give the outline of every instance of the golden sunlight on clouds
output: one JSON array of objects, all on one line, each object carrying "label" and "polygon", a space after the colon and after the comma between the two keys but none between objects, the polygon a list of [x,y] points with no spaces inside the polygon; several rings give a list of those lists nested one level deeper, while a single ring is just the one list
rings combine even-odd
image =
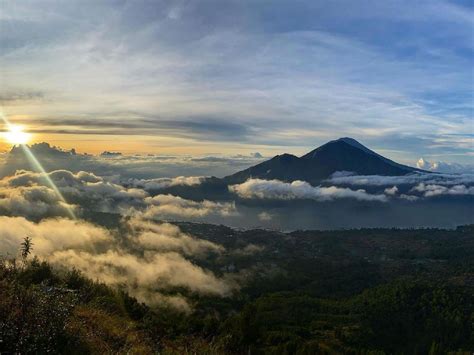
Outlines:
[{"label": "golden sunlight on clouds", "polygon": [[[191,155],[195,156],[223,154],[225,155],[248,154],[257,151],[266,156],[276,155],[285,149],[278,146],[272,147],[256,145],[250,147],[245,144],[233,143],[229,143],[223,147],[221,142],[199,142],[192,139],[161,136],[153,136],[155,137],[136,135],[132,136],[116,135],[105,135],[67,134],[45,133],[37,126],[30,124],[27,130],[32,133],[28,144],[31,145],[36,143],[47,142],[53,146],[59,147],[65,150],[75,149],[79,153],[99,154],[105,151],[111,151],[120,152],[127,155],[132,154],[152,154],[175,155]],[[11,149],[12,144],[2,136],[0,138],[0,152],[5,152]],[[300,154],[304,153],[305,149],[297,146],[294,151]]]}]

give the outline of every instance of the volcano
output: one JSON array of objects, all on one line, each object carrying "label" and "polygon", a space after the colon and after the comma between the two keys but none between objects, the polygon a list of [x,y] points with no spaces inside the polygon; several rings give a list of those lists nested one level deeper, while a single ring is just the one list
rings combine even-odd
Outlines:
[{"label": "volcano", "polygon": [[256,178],[269,180],[276,179],[289,182],[299,180],[316,183],[328,178],[336,172],[348,172],[358,175],[371,175],[398,176],[416,172],[421,172],[422,170],[397,163],[371,150],[352,138],[344,137],[327,143],[300,157],[289,154],[278,155],[269,160],[224,178],[227,183],[232,184],[241,183],[250,178]]}]

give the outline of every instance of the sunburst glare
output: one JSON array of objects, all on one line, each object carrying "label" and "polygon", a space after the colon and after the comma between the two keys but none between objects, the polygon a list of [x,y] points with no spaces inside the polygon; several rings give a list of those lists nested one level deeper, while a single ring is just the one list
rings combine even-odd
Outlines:
[{"label": "sunburst glare", "polygon": [[32,135],[26,132],[25,132],[23,127],[21,126],[15,125],[11,125],[8,127],[8,131],[4,133],[4,136],[5,140],[11,144],[18,145],[22,145],[27,144],[30,140]]}]

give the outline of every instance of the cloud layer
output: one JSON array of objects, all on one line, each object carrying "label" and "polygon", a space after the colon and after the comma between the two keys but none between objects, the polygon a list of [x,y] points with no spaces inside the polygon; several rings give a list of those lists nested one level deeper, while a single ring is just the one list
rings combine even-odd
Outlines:
[{"label": "cloud layer", "polygon": [[[242,208],[233,201],[237,196],[240,202],[247,200],[272,201],[285,201],[312,200],[318,202],[348,200],[367,202],[387,202],[399,199],[413,202],[421,198],[428,199],[442,196],[453,197],[471,196],[474,185],[474,174],[462,174],[416,173],[403,176],[359,176],[346,172],[337,173],[320,186],[314,186],[300,180],[290,183],[274,180],[250,179],[241,184],[229,186],[227,192],[216,194],[222,200],[213,200],[212,183],[201,191],[201,186],[206,180],[202,177],[188,177],[145,179],[122,179],[116,176],[104,178],[89,172],[80,171],[76,173],[65,170],[52,171],[46,175],[22,170],[13,175],[0,179],[0,214],[12,216],[22,216],[35,220],[47,217],[62,217],[70,215],[72,210],[77,216],[91,211],[138,217],[151,220],[171,220],[210,221],[214,223],[222,221],[236,222],[246,216],[238,210]],[[270,222],[273,218],[269,211],[259,211],[259,221]],[[171,194],[169,189],[174,187],[184,187],[184,195],[200,196],[192,199],[179,196],[181,190],[177,190]],[[50,186],[50,182],[54,183],[60,195]]]},{"label": "cloud layer", "polygon": [[362,201],[372,201],[387,202],[387,197],[382,194],[370,194],[362,189],[354,190],[332,186],[328,187],[315,187],[306,182],[300,181],[295,181],[290,183],[274,180],[248,179],[245,183],[229,186],[229,190],[237,195],[241,198],[248,199],[256,198],[261,199],[292,200],[299,199],[312,199],[318,201],[330,201],[335,199],[350,198]]},{"label": "cloud layer", "polygon": [[[236,220],[238,226],[267,226],[285,229],[289,226],[304,227],[307,220],[311,221],[335,219],[335,227],[341,228],[341,214],[349,226],[367,224],[360,209],[361,201],[366,211],[381,211],[383,218],[377,218],[377,226],[407,212],[415,220],[419,215],[432,226],[434,215],[426,201],[458,198],[471,199],[457,207],[441,205],[441,213],[452,224],[453,216],[462,221],[472,221],[472,199],[474,195],[474,177],[469,174],[416,174],[398,177],[370,176],[354,176],[347,172],[336,174],[322,186],[313,186],[300,180],[290,183],[274,180],[250,179],[242,184],[229,186],[228,200],[217,201],[206,199],[193,200],[160,191],[175,186],[199,189],[205,180],[201,177],[188,177],[145,179],[122,179],[118,176],[102,177],[90,172],[61,170],[53,171],[46,175],[57,187],[64,200],[52,189],[44,174],[21,170],[0,180],[0,256],[15,256],[24,237],[29,236],[33,239],[33,253],[59,267],[76,268],[90,277],[118,287],[123,287],[135,297],[152,305],[170,305],[184,311],[191,311],[192,304],[187,295],[194,293],[215,295],[225,297],[240,287],[235,278],[225,274],[217,274],[203,266],[209,257],[222,256],[230,252],[221,245],[184,233],[178,226],[161,222],[169,220],[223,223]],[[116,220],[112,229],[80,219],[74,220],[66,217],[72,208],[78,216],[95,215],[99,212],[113,213]],[[232,252],[243,255],[262,252],[258,246],[248,245]],[[170,296],[169,290],[183,290]],[[407,209],[400,213],[399,206]]]},{"label": "cloud layer", "polygon": [[216,215],[222,217],[237,215],[235,204],[226,202],[220,203],[207,200],[199,201],[186,200],[178,196],[168,195],[157,195],[144,200],[149,207],[139,214],[145,218],[154,219],[172,218],[170,219],[189,218],[198,218],[212,215]]},{"label": "cloud layer", "polygon": [[209,271],[195,264],[191,258],[203,258],[212,253],[219,254],[225,251],[222,246],[182,233],[178,227],[166,223],[160,224],[134,219],[122,222],[125,232],[112,232],[84,221],[74,221],[67,219],[48,219],[35,223],[20,217],[4,217],[0,218],[0,255],[14,257],[25,235],[31,237],[33,242],[33,254],[59,267],[76,268],[89,277],[116,286],[125,286],[129,292],[140,300],[152,304],[170,304],[188,312],[191,306],[183,296],[168,297],[161,293],[167,289],[177,287],[183,287],[191,292],[224,296],[229,295],[237,286],[234,282],[219,278]]},{"label": "cloud layer", "polygon": [[[0,179],[0,210],[3,214],[36,218],[55,216],[67,216],[70,209],[78,213],[83,210],[126,215],[139,215],[145,218],[162,220],[167,219],[198,219],[212,215],[221,217],[225,217],[237,215],[236,205],[230,202],[195,201],[168,194],[159,194],[152,196],[144,190],[148,187],[153,190],[181,184],[192,186],[198,184],[201,178],[185,178],[132,181],[133,185],[141,185],[144,189],[134,187],[126,187],[90,173],[81,171],[76,174],[66,170],[57,170],[45,175],[28,171],[18,171],[15,175]],[[50,186],[49,180],[53,182],[62,196],[58,195]]]},{"label": "cloud layer", "polygon": [[467,164],[463,164],[448,162],[439,161],[431,162],[424,159],[420,158],[417,162],[416,166],[420,169],[436,172],[443,173],[459,173],[457,174],[467,173],[474,174],[474,164]]},{"label": "cloud layer", "polygon": [[[145,188],[160,188],[164,186],[189,185],[198,183],[203,178],[198,176],[215,176],[222,177],[233,173],[237,170],[247,168],[262,161],[263,157],[254,153],[246,155],[227,155],[197,156],[183,155],[179,156],[146,154],[137,155],[107,154],[96,155],[80,154],[73,150],[64,150],[58,147],[54,147],[46,143],[32,144],[30,149],[47,171],[61,170],[65,169],[73,172],[86,171],[102,176],[118,176],[130,185]],[[18,147],[9,152],[0,156],[0,177],[11,175],[18,170],[30,170],[34,168],[22,149]]]},{"label": "cloud layer", "polygon": [[429,174],[423,173],[417,173],[400,176],[360,175],[354,175],[345,173],[347,174],[333,174],[333,177],[332,177],[326,181],[330,184],[341,185],[366,186],[378,186],[401,185],[412,185],[420,183],[448,185],[467,184],[474,184],[474,174],[449,174],[433,173]]}]

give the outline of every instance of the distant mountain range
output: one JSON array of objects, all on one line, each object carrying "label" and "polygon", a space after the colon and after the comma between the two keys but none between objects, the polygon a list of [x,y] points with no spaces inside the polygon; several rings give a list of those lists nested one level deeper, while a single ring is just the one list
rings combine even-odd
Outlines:
[{"label": "distant mountain range", "polygon": [[301,157],[289,154],[278,155],[269,160],[224,178],[227,183],[232,184],[241,183],[250,178],[257,178],[269,180],[276,179],[283,181],[289,181],[302,180],[312,183],[316,183],[328,178],[335,172],[350,172],[360,175],[373,175],[398,176],[422,170],[397,163],[380,155],[366,147],[354,139],[345,137],[327,143]]}]

